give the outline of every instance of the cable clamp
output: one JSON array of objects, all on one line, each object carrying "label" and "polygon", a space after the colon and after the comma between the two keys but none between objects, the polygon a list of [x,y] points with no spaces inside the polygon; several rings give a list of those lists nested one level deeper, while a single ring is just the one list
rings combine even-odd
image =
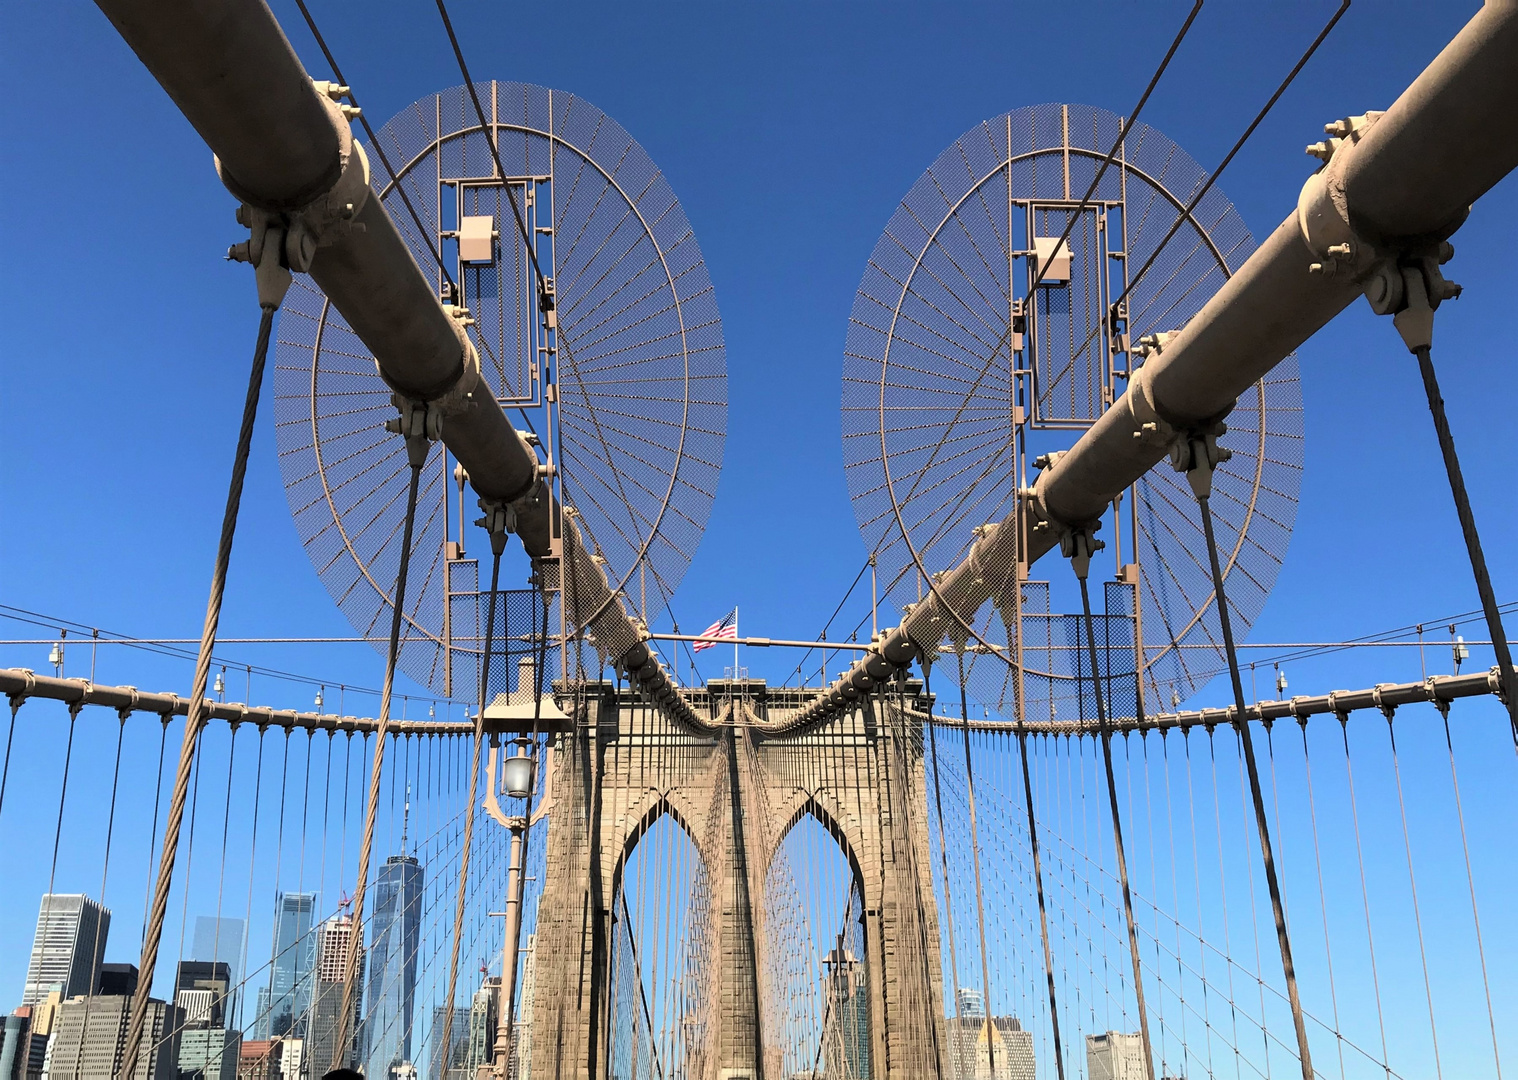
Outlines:
[{"label": "cable clamp", "polygon": [[13,711],[17,710],[33,693],[36,683],[35,673],[30,669],[18,669],[23,676],[24,682],[22,689],[8,694],[8,699]]},{"label": "cable clamp", "polygon": [[415,401],[398,394],[392,394],[391,400],[399,412],[398,416],[387,419],[384,424],[385,431],[403,435],[410,463],[413,468],[420,468],[430,448],[430,443],[440,438],[442,418],[442,410],[434,405],[424,402]]},{"label": "cable clamp", "polygon": [[1091,556],[1105,548],[1105,543],[1095,538],[1095,533],[1102,527],[1099,520],[1076,527],[1065,527],[1060,535],[1061,554],[1070,560],[1078,578],[1083,580],[1088,577]]},{"label": "cable clamp", "polygon": [[507,502],[482,498],[478,498],[478,505],[484,513],[483,517],[476,519],[475,524],[485,529],[490,535],[493,553],[499,555],[505,548],[507,535],[517,532],[518,520],[516,508]]},{"label": "cable clamp", "polygon": [[407,439],[418,438],[434,441],[440,438],[442,416],[440,411],[426,402],[415,401],[392,393],[392,402],[399,411],[399,415],[385,420],[385,430],[402,435]]},{"label": "cable clamp", "polygon": [[1379,315],[1392,315],[1394,325],[1409,351],[1414,353],[1431,347],[1434,313],[1444,300],[1459,298],[1463,287],[1443,277],[1440,266],[1453,257],[1454,247],[1447,241],[1439,241],[1437,245],[1425,244],[1396,255],[1388,255],[1378,259],[1364,280],[1364,292],[1373,311]]},{"label": "cable clamp", "polygon": [[318,248],[354,231],[363,232],[366,226],[355,220],[370,196],[370,170],[364,150],[353,138],[350,122],[360,111],[335,100],[348,92],[349,87],[318,80],[312,84],[337,134],[339,146],[336,173],[323,189],[307,192],[289,205],[266,205],[255,199],[216,161],[217,172],[224,184],[242,203],[237,212],[237,222],[250,230],[249,240],[235,245],[228,251],[228,259],[255,265],[260,306],[277,310],[290,284],[290,274],[308,272]]},{"label": "cable clamp", "polygon": [[1195,495],[1199,500],[1210,497],[1212,486],[1212,475],[1218,465],[1232,457],[1231,450],[1218,445],[1217,439],[1228,431],[1226,425],[1219,421],[1208,424],[1176,437],[1170,445],[1170,463],[1176,472],[1185,473]]}]

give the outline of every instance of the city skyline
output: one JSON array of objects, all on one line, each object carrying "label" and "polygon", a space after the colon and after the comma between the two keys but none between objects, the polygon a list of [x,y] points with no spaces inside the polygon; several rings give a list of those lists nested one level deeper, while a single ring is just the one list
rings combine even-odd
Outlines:
[{"label": "city skyline", "polygon": [[[545,944],[535,997],[561,1031],[591,1029],[595,994],[570,1006],[577,949],[582,984],[600,987],[630,961],[664,977],[647,980],[653,1026],[671,1032],[683,974],[721,968],[711,986],[736,977],[700,940],[662,949],[642,924],[712,923],[765,946],[769,908],[799,916],[790,940],[810,1003],[861,999],[820,978],[839,876],[859,883],[876,1039],[943,1023],[965,1077],[1000,1075],[1009,1045],[1037,1044],[1039,1071],[1127,1077],[1142,1028],[1149,1074],[1199,1075],[1217,1037],[1250,1069],[1489,1075],[1518,998],[1508,729],[1470,563],[1480,561],[1444,424],[1435,360],[1500,602],[1518,587],[1504,334],[1513,278],[1508,210],[1518,206],[1511,5],[984,5],[939,9],[634,9],[593,4],[571,35],[455,7],[457,39],[430,12],[378,19],[354,0],[246,5],[257,34],[180,52],[193,4],[166,34],[136,31],[110,2],[5,14],[7,157],[15,201],[4,265],[14,324],[5,390],[31,403],[0,433],[9,506],[0,522],[11,688],[5,833],[37,851],[16,862],[0,911],[14,930],[0,972],[32,1024],[75,1016],[69,992],[130,983],[228,1035],[353,1031],[355,1065],[425,1059],[435,1011],[472,1006],[509,914]],[[490,142],[487,110],[604,117],[677,195],[675,221],[723,321],[701,322],[727,357],[709,519],[702,504],[667,583],[627,569],[585,486],[598,472],[545,434],[474,446],[455,415],[430,459],[400,675],[384,696],[406,730],[388,742],[334,716],[378,716],[385,618],[369,617],[401,587],[401,444],[378,425],[433,398],[369,286],[381,268],[406,279],[451,361],[456,338],[505,324],[508,271],[462,252],[466,231],[490,256],[519,249],[500,196],[530,139]],[[542,479],[593,538],[633,644],[595,627],[608,689],[554,737],[558,805],[587,808],[584,837],[555,813],[526,840],[526,902],[505,903],[503,831],[479,813],[466,724],[413,738],[422,718],[466,722],[473,691],[445,653],[423,690],[436,618],[463,642],[490,550],[468,517],[504,461]],[[542,411],[554,419],[560,365],[599,364],[598,349],[633,346],[585,329],[619,305],[620,275],[576,272],[565,161],[550,137],[544,180],[528,150],[519,259],[522,369],[540,377]],[[258,311],[248,265],[222,264],[229,243],[256,260],[271,221],[290,244],[291,305],[265,320],[270,390],[256,422],[219,642],[188,691],[245,371]],[[775,635],[735,647],[765,691],[655,696],[640,642],[700,681],[668,634],[742,607],[746,634]],[[371,172],[302,232],[257,171],[315,173],[306,155],[338,133],[321,184]],[[1047,625],[1075,672],[1031,728],[1026,627]],[[784,718],[803,695],[781,681],[864,666],[833,727]],[[570,924],[635,879],[635,961]],[[797,811],[833,835],[804,851],[790,880],[765,885],[767,846]],[[1052,341],[1088,368],[1079,413],[1043,412]],[[1440,311],[1433,359],[1381,310],[1465,285]],[[932,399],[954,394],[959,370],[993,397],[983,446]],[[753,916],[718,918],[722,844],[742,853]],[[194,79],[196,61],[281,87],[305,112]],[[1232,376],[1262,378],[1253,489]],[[1105,555],[1091,564],[1100,614],[1075,615],[1090,515],[1101,509]],[[943,622],[937,575],[975,604],[975,647]],[[57,71],[92,107],[90,140],[57,123]],[[1188,670],[1183,690],[1144,683],[1147,635]],[[730,763],[731,815],[711,812],[695,760]],[[323,954],[353,960],[353,1016],[337,1018]],[[1238,642],[1202,642],[1229,574]],[[368,380],[372,408],[344,410],[320,378]],[[1220,713],[1157,714],[1291,697],[1232,729]],[[1112,129],[1134,137],[1073,213]],[[102,206],[161,208],[149,244]],[[638,850],[676,820],[698,856]],[[934,443],[965,460],[931,467],[887,444]],[[503,580],[522,590],[528,531],[508,541]],[[356,513],[341,503],[344,467],[379,495]],[[917,571],[869,535],[900,526]],[[1439,58],[1469,19],[1505,21]],[[1213,426],[1227,417],[1230,468],[1211,461]],[[712,886],[689,901],[676,885],[699,865]],[[671,475],[667,530],[688,507]],[[84,519],[82,500],[110,496],[115,511]],[[200,681],[219,714],[200,732]]]},{"label": "city skyline", "polygon": [[[332,1052],[347,947],[355,937],[346,897],[332,915],[318,919],[320,893],[275,891],[269,961],[242,975],[249,947],[245,918],[196,914],[184,958],[171,963],[168,999],[156,1000],[149,1030],[161,1032],[172,1023],[173,1045],[153,1059],[152,1069],[210,1069],[206,1076],[234,1076],[242,1042],[273,1046],[282,1038],[306,1045],[285,1055],[301,1069],[325,1068]],[[71,1016],[66,1033],[75,1056],[93,1062],[103,1051],[96,1045],[127,1020],[120,1003],[98,1016],[65,1008],[133,992],[137,982],[134,964],[106,962],[111,913],[85,894],[45,894],[40,903],[20,1013],[6,1016],[0,1051],[41,1059],[41,1047],[51,1047],[59,1020]],[[364,1064],[370,1075],[389,1076],[393,1067],[410,1066],[416,1046],[417,968],[421,934],[421,893],[426,871],[407,840],[403,823],[400,851],[377,868],[367,926],[369,945],[360,949],[354,1012],[349,1031],[350,1061]],[[482,989],[463,992],[454,1041],[467,1058],[485,1063],[493,1052],[494,984],[487,975]],[[35,1029],[37,1007],[46,1027],[34,1052],[25,1041]],[[250,1017],[238,1018],[238,1005],[252,990],[257,1002]]]}]

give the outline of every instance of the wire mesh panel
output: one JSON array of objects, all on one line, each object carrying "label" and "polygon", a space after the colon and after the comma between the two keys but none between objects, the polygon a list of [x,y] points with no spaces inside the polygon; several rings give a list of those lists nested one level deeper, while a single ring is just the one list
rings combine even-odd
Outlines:
[{"label": "wire mesh panel", "polygon": [[[491,82],[476,85],[489,122],[482,126],[463,86],[421,99],[396,116],[376,135],[399,177],[375,167],[374,184],[423,273],[436,282],[441,300],[467,308],[483,377],[518,426],[534,434],[542,464],[553,463],[562,502],[573,510],[585,547],[629,606],[648,616],[666,606],[694,554],[709,511],[722,458],[726,410],[725,352],[713,290],[689,223],[663,175],[634,140],[600,110],[573,95],[524,84]],[[407,471],[402,441],[381,428],[395,410],[370,354],[307,276],[298,276],[285,304],[277,355],[276,406],[280,460],[293,515],[318,574],[354,626],[383,650],[399,553]],[[473,695],[482,629],[452,594],[478,590],[479,567],[467,559],[464,522],[473,504],[442,446],[434,446],[424,467],[403,630],[401,670],[441,693]],[[550,332],[545,317],[551,292],[558,327]],[[497,169],[489,140],[494,140],[504,174]],[[400,197],[404,189],[421,227]]]},{"label": "wire mesh panel", "polygon": [[[1098,171],[1124,129],[1121,117],[1093,107],[1051,104],[1016,110],[976,126],[941,155],[905,196],[871,255],[853,308],[843,373],[843,445],[850,492],[861,533],[882,572],[884,599],[902,609],[934,591],[933,574],[959,564],[987,524],[1016,529],[1017,491],[1028,484],[1031,459],[1070,444],[1060,430],[1089,428],[1120,395],[1144,356],[1133,347],[1148,334],[1183,327],[1254,249],[1245,224],[1216,187],[1185,213],[1207,174],[1167,137],[1140,123],[1129,129],[1098,183]],[[1148,690],[1164,699],[1189,695],[1221,667],[1221,647],[1200,519],[1185,479],[1160,468],[1143,478],[1121,502],[1104,536],[1137,587],[1135,643]],[[1290,357],[1239,400],[1221,442],[1234,456],[1217,471],[1213,504],[1236,627],[1246,633],[1276,578],[1294,520],[1302,461],[1301,401],[1295,359]],[[976,568],[994,603],[939,628],[963,659],[976,696],[1006,709],[1016,700],[1017,632],[1045,633],[1020,617],[1019,570],[1011,561]]]}]

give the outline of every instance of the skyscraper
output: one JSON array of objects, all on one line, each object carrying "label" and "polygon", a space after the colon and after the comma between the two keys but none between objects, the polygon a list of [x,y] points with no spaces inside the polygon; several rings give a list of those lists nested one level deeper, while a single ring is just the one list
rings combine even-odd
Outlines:
[{"label": "skyscraper", "polygon": [[844,936],[840,933],[836,946],[824,957],[824,1020],[823,1039],[825,1068],[829,1077],[867,1077],[871,1075],[868,988],[864,963],[845,945]]},{"label": "skyscraper", "polygon": [[177,964],[175,983],[175,1003],[184,1014],[184,1022],[189,1028],[223,1028],[228,1027],[226,1009],[231,983],[228,965],[224,962],[188,960]]},{"label": "skyscraper", "polygon": [[[353,1067],[357,1064],[356,1039],[362,1002],[363,960],[358,930],[351,915],[340,915],[323,922],[318,930],[319,945],[316,963],[313,1003],[307,1040],[311,1056],[309,1064],[317,1077],[334,1066]],[[350,949],[360,949],[356,972],[352,1011],[346,1026],[347,1034],[339,1054],[338,1043],[345,975]]]},{"label": "skyscraper", "polygon": [[405,854],[406,832],[403,824],[402,854],[389,857],[378,875],[367,957],[367,1013],[364,1023],[364,1052],[369,1077],[386,1077],[393,1065],[411,1061],[415,1012],[415,987],[420,935],[423,868],[415,858]]},{"label": "skyscraper", "polygon": [[531,1076],[532,1050],[532,1022],[536,992],[536,936],[529,933],[525,953],[520,991],[517,996],[517,1017],[512,1047],[514,1076],[518,1080],[525,1080]]},{"label": "skyscraper", "polygon": [[22,1000],[22,1005],[34,1005],[43,1001],[51,990],[59,990],[63,1000],[92,992],[95,973],[103,959],[111,913],[85,895],[46,894],[42,898]]},{"label": "skyscraper", "polygon": [[968,987],[958,987],[956,995],[957,1014],[962,1017],[975,1018],[982,1018],[986,1017],[985,998],[981,991]]},{"label": "skyscraper", "polygon": [[317,896],[313,893],[282,893],[277,895],[270,983],[267,994],[260,993],[261,1010],[255,1026],[258,1038],[279,1038],[292,1034],[310,1007],[316,957],[316,937],[312,929]]},{"label": "skyscraper", "polygon": [[1088,1080],[1143,1080],[1148,1074],[1144,1060],[1142,1035],[1138,1033],[1123,1033],[1111,1031],[1101,1034],[1086,1035],[1087,1069]]},{"label": "skyscraper", "polygon": [[240,1025],[240,1016],[237,1006],[241,999],[240,978],[244,969],[246,938],[246,922],[239,918],[223,918],[203,915],[196,918],[191,948],[188,959],[205,962],[219,962],[226,965],[229,990],[225,1004],[226,1021],[223,1026],[232,1027]]},{"label": "skyscraper", "polygon": [[[52,1080],[87,1080],[118,1075],[121,1070],[133,998],[126,996],[98,996],[68,1000],[60,1004],[50,1049],[48,1071]],[[140,1055],[131,1080],[175,1080],[178,1075],[180,1012],[174,1005],[149,998]]]},{"label": "skyscraper", "polygon": [[494,1059],[494,1047],[497,1035],[498,1018],[498,1006],[501,990],[501,979],[487,976],[473,997],[468,1020],[468,1038],[465,1076],[474,1077],[481,1066],[489,1065]]},{"label": "skyscraper", "polygon": [[465,1062],[468,1050],[469,1015],[460,1009],[455,1009],[449,1036],[449,1046],[446,1051],[442,1043],[447,1011],[447,1006],[434,1006],[432,1010],[432,1020],[428,1038],[430,1044],[428,1077],[440,1080],[453,1080],[464,1077]]}]

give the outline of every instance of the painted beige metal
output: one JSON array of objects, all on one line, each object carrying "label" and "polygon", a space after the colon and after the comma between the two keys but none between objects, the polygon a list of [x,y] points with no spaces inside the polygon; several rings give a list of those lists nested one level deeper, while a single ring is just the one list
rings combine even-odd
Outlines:
[{"label": "painted beige metal", "polygon": [[[814,705],[791,721],[797,727],[818,721],[942,640],[951,625],[971,622],[1001,576],[995,568],[1033,562],[1058,545],[1060,532],[1096,523],[1114,498],[1166,457],[1174,437],[1227,415],[1238,396],[1362,294],[1354,275],[1314,273],[1310,268],[1328,254],[1310,247],[1295,209],[1208,303],[1139,367],[1126,393],[1040,476],[1021,510],[985,532],[962,562],[941,577],[922,601]],[[1388,254],[1455,231],[1471,204],[1518,164],[1518,0],[1490,1],[1363,136],[1340,145],[1334,155],[1331,199],[1358,238]],[[1027,536],[1019,554],[1019,532]]]},{"label": "painted beige metal", "polygon": [[[98,0],[98,5],[216,154],[223,177],[238,198],[263,209],[296,213],[325,196],[342,174],[345,131],[316,90],[264,0]],[[559,516],[540,477],[536,454],[515,429],[479,376],[478,364],[458,322],[443,307],[379,199],[369,197],[357,211],[356,228],[330,230],[312,259],[309,273],[373,355],[386,382],[406,399],[442,405],[441,439],[468,473],[470,484],[483,499],[516,505],[519,539],[534,559],[554,554],[553,521]],[[562,551],[574,612],[589,615],[597,644],[659,703],[687,723],[699,723],[644,642],[644,631],[632,622],[566,514]]]}]

